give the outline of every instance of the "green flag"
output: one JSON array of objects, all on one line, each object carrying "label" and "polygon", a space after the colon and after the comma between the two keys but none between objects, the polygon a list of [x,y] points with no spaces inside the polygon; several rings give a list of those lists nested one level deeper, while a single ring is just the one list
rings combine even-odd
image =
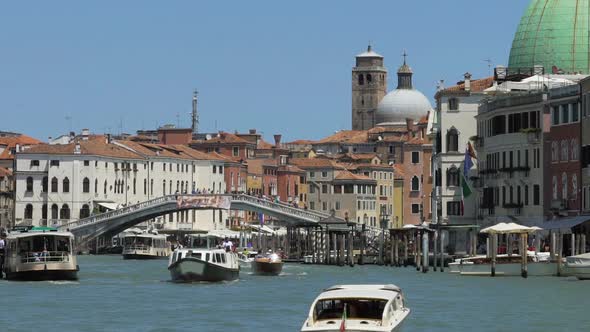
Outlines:
[{"label": "green flag", "polygon": [[472,193],[472,191],[467,182],[464,174],[462,174],[461,177],[462,196],[464,198],[469,197]]}]

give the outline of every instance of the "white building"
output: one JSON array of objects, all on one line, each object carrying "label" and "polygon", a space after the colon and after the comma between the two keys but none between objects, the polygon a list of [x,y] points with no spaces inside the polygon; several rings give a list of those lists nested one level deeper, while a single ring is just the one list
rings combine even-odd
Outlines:
[{"label": "white building", "polygon": [[[467,72],[464,76],[465,80],[452,87],[439,90],[435,96],[437,104],[434,122],[433,131],[436,136],[435,143],[435,153],[433,153],[433,165],[435,177],[435,182],[433,200],[433,210],[438,212],[433,213],[433,222],[456,224],[474,224],[477,216],[477,198],[478,194],[475,189],[471,186],[473,193],[469,196],[464,198],[464,209],[461,211],[462,189],[460,179],[463,169],[466,148],[469,141],[473,140],[473,144],[477,142],[476,118],[479,104],[486,94],[484,90],[493,86],[493,77],[476,80],[471,80],[471,75]],[[477,167],[473,167],[471,172],[467,177],[474,175]],[[477,161],[473,160],[476,166]]]},{"label": "white building", "polygon": [[[148,200],[156,197],[177,193],[189,193],[197,189],[217,193],[224,191],[224,161],[203,154],[203,159],[197,159],[182,151],[169,146],[127,141],[111,141],[105,136],[77,140],[73,143],[62,145],[40,145],[18,154],[16,158],[15,224],[50,225],[58,225],[102,211]],[[178,212],[156,219],[156,225],[163,229],[180,230],[207,230],[224,228],[226,215],[226,211],[200,210]]]}]

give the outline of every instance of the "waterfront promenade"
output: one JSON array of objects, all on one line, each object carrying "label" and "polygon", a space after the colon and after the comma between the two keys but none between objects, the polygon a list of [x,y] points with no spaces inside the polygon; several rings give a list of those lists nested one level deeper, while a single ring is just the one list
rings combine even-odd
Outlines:
[{"label": "waterfront promenade", "polygon": [[39,330],[48,331],[219,331],[299,331],[311,303],[321,290],[334,284],[355,283],[394,283],[404,290],[412,312],[403,331],[584,331],[590,323],[584,304],[590,297],[589,283],[568,278],[470,278],[438,272],[425,274],[419,273],[413,268],[397,268],[374,266],[341,267],[318,265],[286,264],[282,275],[278,277],[264,277],[251,275],[249,269],[242,269],[239,281],[216,284],[177,284],[169,282],[166,260],[144,261],[123,261],[120,256],[80,256],[80,282],[18,282],[0,281],[0,292],[4,309],[0,321],[3,330],[14,331]]}]

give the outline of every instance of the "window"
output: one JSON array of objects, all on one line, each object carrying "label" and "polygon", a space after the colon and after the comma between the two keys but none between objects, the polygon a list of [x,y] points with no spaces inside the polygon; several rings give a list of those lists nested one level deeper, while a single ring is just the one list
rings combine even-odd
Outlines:
[{"label": "window", "polygon": [[458,110],[459,106],[459,102],[457,98],[449,98],[448,103],[448,107],[450,111],[454,111]]},{"label": "window", "polygon": [[525,185],[524,188],[524,205],[529,205],[529,190],[528,185]]},{"label": "window", "polygon": [[57,193],[58,191],[58,181],[56,177],[53,177],[51,181],[51,192],[53,193]]},{"label": "window", "polygon": [[58,219],[58,206],[55,204],[53,204],[51,208],[51,218],[54,219]]},{"label": "window", "polygon": [[419,214],[420,212],[420,204],[412,204],[411,207],[411,213],[414,214]]},{"label": "window", "polygon": [[451,128],[447,133],[447,152],[457,152],[458,150],[458,132],[455,128]]},{"label": "window", "polygon": [[575,200],[577,199],[577,195],[578,185],[577,176],[578,175],[574,174],[572,176],[572,199]]},{"label": "window", "polygon": [[456,216],[460,216],[461,214],[461,202],[458,202],[451,201],[447,202],[447,215]]},{"label": "window", "polygon": [[219,174],[223,174],[223,166],[219,166]]},{"label": "window", "polygon": [[39,166],[39,160],[32,160],[30,161],[30,165],[31,167],[35,166]]},{"label": "window", "polygon": [[309,172],[309,176],[310,178],[314,178],[315,176],[315,172]]},{"label": "window", "polygon": [[339,210],[341,209],[341,205],[340,201],[336,201],[335,204],[335,210]]},{"label": "window", "polygon": [[559,152],[558,143],[557,141],[553,141],[551,145],[551,160],[554,162],[559,161]]},{"label": "window", "polygon": [[32,219],[33,217],[33,205],[31,204],[27,204],[25,208],[24,215],[24,219]]},{"label": "window", "polygon": [[322,202],[322,210],[327,211],[327,202],[323,201],[325,202]]},{"label": "window", "polygon": [[367,74],[366,77],[367,83],[371,83],[372,81],[372,76],[371,74]]},{"label": "window", "polygon": [[33,178],[31,177],[27,177],[26,182],[26,192],[30,192],[29,193],[33,192]]},{"label": "window", "polygon": [[363,74],[359,74],[358,79],[358,85],[364,85],[364,78]]},{"label": "window", "polygon": [[80,219],[89,217],[90,215],[90,210],[88,205],[86,204],[84,204],[80,210],[80,215],[79,217]]},{"label": "window", "polygon": [[42,192],[47,193],[48,191],[48,177],[44,176],[46,177],[43,177],[42,182]]},{"label": "window", "polygon": [[84,160],[83,164],[85,165],[83,166],[89,166],[90,165],[90,161],[88,160]]},{"label": "window", "polygon": [[83,193],[89,193],[90,191],[90,182],[88,178],[84,178],[83,181]]},{"label": "window", "polygon": [[533,204],[537,206],[540,205],[540,186],[536,184],[535,184],[533,188]]},{"label": "window", "polygon": [[456,186],[457,188],[460,184],[459,183],[459,170],[454,166],[447,170],[447,187]]},{"label": "window", "polygon": [[567,104],[565,105],[560,105],[561,115],[561,120],[560,122],[565,124],[568,123],[569,123],[569,108]]},{"label": "window", "polygon": [[322,170],[321,175],[322,178],[326,178],[327,176],[327,171],[323,171]]},{"label": "window", "polygon": [[238,155],[239,157],[239,147],[233,147],[233,156],[237,157]]},{"label": "window", "polygon": [[69,192],[69,180],[66,176],[62,182],[62,192],[67,193]]},{"label": "window", "polygon": [[59,167],[60,163],[60,161],[58,160],[51,160],[50,162],[50,166],[54,166]]},{"label": "window", "polygon": [[420,155],[418,151],[413,151],[412,154],[412,158],[411,156],[412,162],[413,164],[417,164],[420,163]]},{"label": "window", "polygon": [[571,106],[572,114],[572,122],[577,122],[579,119],[579,113],[578,104],[576,103],[569,105]]},{"label": "window", "polygon": [[67,220],[71,219],[70,218],[70,210],[68,205],[66,204],[64,204],[60,210],[60,219]]},{"label": "window", "polygon": [[568,161],[569,155],[568,148],[568,144],[567,140],[562,140],[561,143],[561,161]]},{"label": "window", "polygon": [[215,165],[213,165],[213,174],[216,174],[217,172],[217,166]]},{"label": "window", "polygon": [[576,139],[572,139],[571,142],[571,160],[575,161],[578,160],[578,146],[577,141]]},{"label": "window", "polygon": [[106,196],[107,192],[107,188],[108,186],[107,184],[107,180],[105,180],[104,183],[104,193]]},{"label": "window", "polygon": [[417,176],[413,176],[411,182],[411,190],[414,191],[419,191],[420,189],[420,181],[418,177]]},{"label": "window", "polygon": [[328,192],[328,185],[324,184],[322,184],[322,192],[323,194],[327,194]]},{"label": "window", "polygon": [[559,199],[558,198],[558,183],[557,176],[553,176],[552,179],[552,198],[555,200]]},{"label": "window", "polygon": [[42,219],[47,219],[48,213],[48,208],[47,204],[43,204],[42,207]]},{"label": "window", "polygon": [[313,202],[309,202],[309,206],[311,210],[315,210],[315,202],[311,201]]}]

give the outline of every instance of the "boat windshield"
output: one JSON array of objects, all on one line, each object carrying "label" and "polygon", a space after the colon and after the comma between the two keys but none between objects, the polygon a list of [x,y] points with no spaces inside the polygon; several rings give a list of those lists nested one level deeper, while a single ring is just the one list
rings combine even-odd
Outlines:
[{"label": "boat windshield", "polygon": [[152,244],[152,240],[151,238],[143,237],[125,237],[125,243],[124,241],[125,246],[140,245],[151,246]]},{"label": "boat windshield", "polygon": [[343,312],[344,304],[346,304],[347,316],[348,319],[356,319],[381,320],[382,318],[384,309],[387,303],[387,300],[375,299],[325,299],[317,302],[315,307],[314,314],[316,320],[339,319],[343,316]]},{"label": "boat windshield", "polygon": [[32,237],[18,239],[18,253],[21,257],[23,263],[26,262],[53,261],[61,261],[69,259],[68,256],[71,252],[71,241],[69,237],[65,236],[36,236]]}]

